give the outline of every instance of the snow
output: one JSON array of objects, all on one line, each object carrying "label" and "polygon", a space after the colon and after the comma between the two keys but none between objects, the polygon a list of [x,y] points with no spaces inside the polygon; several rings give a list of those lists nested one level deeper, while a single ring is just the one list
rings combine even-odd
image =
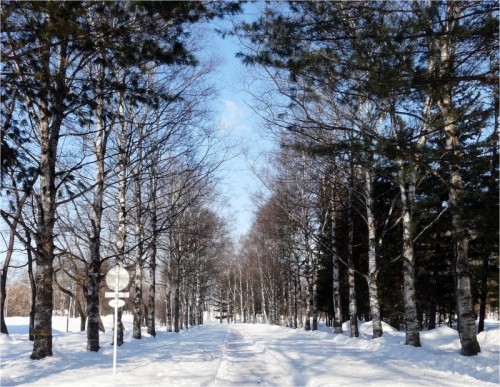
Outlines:
[{"label": "snow", "polygon": [[343,334],[332,334],[331,328],[320,325],[320,331],[311,332],[261,324],[232,324],[213,322],[176,333],[168,333],[160,326],[156,337],[149,337],[145,331],[141,340],[131,339],[132,316],[125,315],[125,344],[118,348],[117,375],[112,372],[113,348],[111,344],[112,315],[103,318],[107,333],[101,333],[101,350],[96,353],[86,352],[86,332],[78,332],[79,319],[69,319],[69,333],[66,333],[66,317],[53,317],[53,342],[54,356],[38,361],[29,360],[33,345],[27,338],[27,318],[6,318],[10,335],[0,335],[0,386],[240,386],[270,385],[275,386],[427,386],[432,384],[442,386],[499,386],[500,322],[491,320],[486,323],[486,331],[477,335],[482,350],[479,355],[471,357],[461,356],[459,339],[456,331],[445,326],[421,333],[422,348],[404,346],[404,333],[384,324],[384,337],[371,340],[371,323],[360,323],[360,338],[348,338],[346,324]]}]

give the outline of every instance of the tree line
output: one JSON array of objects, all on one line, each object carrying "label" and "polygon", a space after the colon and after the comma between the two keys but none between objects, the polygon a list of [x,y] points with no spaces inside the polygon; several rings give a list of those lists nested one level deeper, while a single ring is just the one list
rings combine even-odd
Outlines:
[{"label": "tree line", "polygon": [[233,283],[246,282],[240,288],[247,300],[234,303],[242,314],[253,316],[256,309],[270,322],[316,330],[320,312],[326,314],[335,332],[341,332],[343,321],[349,321],[350,336],[358,336],[357,321],[362,315],[373,321],[373,338],[383,336],[382,320],[406,330],[406,345],[420,346],[419,331],[445,321],[457,324],[463,356],[480,353],[475,322],[478,315],[480,332],[483,328],[487,303],[498,309],[498,1],[465,2],[454,1],[330,2],[272,2],[264,5],[256,21],[239,23],[230,33],[240,38],[242,49],[238,56],[252,73],[254,108],[281,148],[269,158],[270,169],[262,177],[271,193],[258,208],[253,228],[242,244],[241,259],[233,271]]},{"label": "tree line", "polygon": [[[224,223],[211,207],[215,185],[215,172],[226,158],[208,103],[215,93],[208,76],[214,71],[215,62],[201,55],[203,43],[198,25],[237,12],[241,5],[235,2],[23,2],[2,2],[2,191],[8,202],[0,215],[10,231],[5,239],[7,247],[1,278],[1,330],[7,333],[4,317],[8,270],[15,260],[14,251],[21,245],[31,284],[32,299],[30,337],[33,341],[32,360],[52,356],[52,324],[54,286],[73,299],[87,333],[87,350],[98,351],[101,320],[103,279],[108,269],[119,263],[131,273],[132,283],[130,289],[134,315],[133,338],[141,339],[141,324],[145,322],[151,335],[155,335],[157,289],[161,286],[167,297],[168,329],[176,331],[190,323],[202,323],[201,309],[207,295],[207,279],[215,269],[217,256],[227,243]],[[120,344],[124,333],[118,332]]]}]

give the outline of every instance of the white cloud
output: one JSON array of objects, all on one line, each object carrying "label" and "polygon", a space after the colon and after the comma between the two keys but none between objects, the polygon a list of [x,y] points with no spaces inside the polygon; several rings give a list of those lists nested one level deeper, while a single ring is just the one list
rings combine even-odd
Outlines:
[{"label": "white cloud", "polygon": [[220,122],[221,126],[221,130],[225,132],[246,132],[250,131],[248,110],[247,110],[246,106],[241,106],[236,102],[232,100],[223,100],[223,109],[221,115]]}]

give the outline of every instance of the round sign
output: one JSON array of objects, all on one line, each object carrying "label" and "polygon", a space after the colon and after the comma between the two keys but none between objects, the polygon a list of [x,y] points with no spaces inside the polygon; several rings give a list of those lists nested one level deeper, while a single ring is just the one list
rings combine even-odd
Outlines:
[{"label": "round sign", "polygon": [[109,301],[109,305],[112,307],[121,307],[125,305],[125,301],[121,299],[113,299]]},{"label": "round sign", "polygon": [[111,289],[116,291],[124,289],[128,285],[129,281],[129,275],[127,271],[123,267],[117,266],[108,271],[105,278],[107,286]]}]

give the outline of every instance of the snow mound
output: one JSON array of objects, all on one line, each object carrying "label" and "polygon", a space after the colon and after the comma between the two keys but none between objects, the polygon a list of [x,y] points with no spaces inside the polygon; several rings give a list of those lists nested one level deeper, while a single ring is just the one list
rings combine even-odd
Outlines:
[{"label": "snow mound", "polygon": [[495,350],[499,351],[500,349],[500,328],[499,328],[491,330],[485,331],[484,331],[478,334],[477,338],[481,348],[492,350]]}]

